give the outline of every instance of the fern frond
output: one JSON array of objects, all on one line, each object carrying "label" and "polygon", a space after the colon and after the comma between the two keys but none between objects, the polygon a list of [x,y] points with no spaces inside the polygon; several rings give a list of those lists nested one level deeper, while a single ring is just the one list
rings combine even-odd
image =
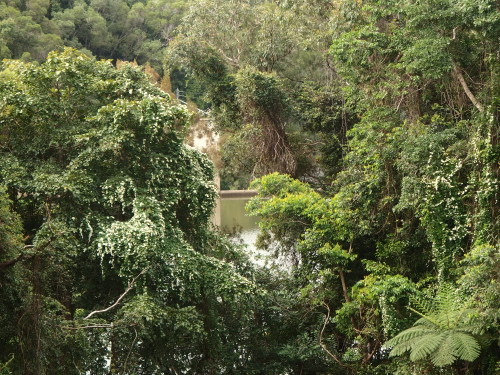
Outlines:
[{"label": "fern frond", "polygon": [[451,364],[456,360],[456,356],[453,354],[450,334],[445,339],[435,352],[431,356],[431,361],[435,366],[439,367],[443,367]]},{"label": "fern frond", "polygon": [[474,337],[469,334],[464,333],[460,332],[455,332],[452,336],[451,343],[452,349],[455,355],[459,358],[463,360],[471,362],[479,357],[481,348],[478,342]]},{"label": "fern frond", "polygon": [[449,284],[443,284],[438,292],[435,297],[434,302],[434,311],[440,315],[451,311],[455,311],[456,303],[456,293],[455,289],[456,289],[453,285]]},{"label": "fern frond", "polygon": [[401,332],[393,338],[387,341],[384,346],[390,347],[394,347],[399,344],[408,343],[411,345],[415,338],[434,333],[436,331],[420,325],[419,326],[415,326],[405,330]]},{"label": "fern frond", "polygon": [[411,349],[410,360],[415,361],[423,359],[428,356],[435,351],[440,346],[447,336],[446,333],[437,333],[428,334],[419,338],[418,340],[414,342]]},{"label": "fern frond", "polygon": [[399,356],[405,353],[406,352],[411,350],[412,346],[406,343],[402,343],[397,345],[391,350],[390,354],[389,352],[389,357]]},{"label": "fern frond", "polygon": [[426,299],[423,297],[419,296],[415,296],[410,299],[411,303],[415,305],[416,309],[409,307],[411,311],[415,312],[421,316],[430,315],[433,311],[433,307],[428,299]]},{"label": "fern frond", "polygon": [[[410,297],[410,303],[416,307],[415,311],[421,311],[421,313],[417,313],[422,316],[432,314],[433,310],[434,310],[430,300],[423,295],[416,295],[418,296],[414,296]],[[411,307],[410,310],[414,311],[415,312]]]},{"label": "fern frond", "polygon": [[425,316],[421,315],[423,316],[415,322],[414,325],[414,326],[421,325],[419,326],[424,326],[430,329],[434,329],[433,330],[440,328],[440,326],[433,317],[429,316]]},{"label": "fern frond", "polygon": [[479,335],[483,333],[477,325],[461,325],[455,330],[468,334]]}]

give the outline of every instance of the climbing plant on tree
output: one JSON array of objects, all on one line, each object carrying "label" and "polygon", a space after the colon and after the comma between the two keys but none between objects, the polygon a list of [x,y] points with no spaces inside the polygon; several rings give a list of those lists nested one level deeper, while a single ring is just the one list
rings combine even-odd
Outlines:
[{"label": "climbing plant on tree", "polygon": [[[41,65],[7,61],[2,63],[0,90],[0,182],[6,186],[12,205],[23,224],[24,250],[12,243],[18,237],[2,227],[2,245],[6,230],[8,251],[2,251],[0,261],[17,263],[9,267],[25,271],[29,291],[22,295],[22,308],[7,312],[12,322],[17,322],[18,336],[10,338],[19,343],[10,366],[16,373],[33,374],[91,372],[97,374],[108,373],[106,360],[112,373],[178,373],[187,369],[200,373],[216,373],[227,364],[222,357],[221,342],[236,351],[238,325],[233,315],[243,320],[253,285],[228,262],[242,258],[211,230],[209,219],[214,205],[215,191],[211,164],[206,157],[183,144],[182,136],[189,117],[185,109],[171,103],[167,95],[151,84],[141,70],[125,65],[119,71],[106,61],[97,61],[69,48],[61,53],[52,53]],[[6,209],[2,194],[2,221]],[[17,227],[15,216],[11,221],[12,231]]]},{"label": "climbing plant on tree", "polygon": [[[251,178],[275,171],[296,176],[313,175],[317,146],[311,150],[311,145],[324,144],[308,132],[314,126],[331,127],[335,117],[317,116],[318,110],[311,108],[312,95],[321,97],[326,108],[334,95],[330,87],[317,89],[320,73],[325,70],[323,58],[326,50],[324,16],[320,15],[318,9],[327,12],[329,5],[323,1],[306,2],[302,1],[287,2],[251,1],[243,0],[224,2],[200,0],[190,10],[178,31],[178,35],[167,48],[167,66],[180,67],[204,85],[215,124],[222,133],[223,182],[234,187],[244,188]],[[244,160],[234,157],[234,149],[245,154]],[[304,115],[305,111],[316,112],[315,118]],[[318,125],[322,120],[328,124]]]},{"label": "climbing plant on tree", "polygon": [[[254,182],[261,197],[249,205],[250,212],[262,215],[263,246],[273,240],[298,255],[296,276],[302,292],[311,292],[311,305],[321,300],[326,323],[318,329],[318,336],[332,340],[323,347],[349,371],[392,373],[398,371],[416,372],[424,368],[431,373],[441,372],[428,356],[409,355],[422,360],[415,364],[404,359],[389,363],[387,350],[381,349],[383,343],[415,322],[418,316],[405,308],[410,296],[420,293],[431,295],[447,283],[467,280],[469,293],[476,288],[492,297],[498,276],[491,276],[493,287],[486,287],[479,276],[460,266],[461,262],[482,259],[488,264],[492,259],[488,249],[499,249],[498,182],[498,65],[497,44],[500,22],[497,3],[487,0],[472,4],[468,1],[381,2],[376,0],[359,2],[339,1],[333,5],[331,64],[337,76],[344,105],[356,114],[346,132],[341,167],[328,190],[315,191],[306,185],[298,192],[289,188],[297,183],[286,176],[266,176]],[[481,346],[481,357],[473,337],[457,351],[448,350],[456,327],[439,324],[433,327],[443,340],[424,350],[426,354],[439,353],[444,356],[435,363],[442,364],[446,355],[471,361],[456,371],[495,371],[488,358],[495,357],[495,344]],[[491,299],[482,297],[471,301],[471,308],[477,316],[478,331],[497,333],[498,325],[492,322]],[[452,316],[457,307],[448,304],[435,313],[441,317]],[[462,328],[466,321],[457,318],[454,323]],[[397,349],[398,354],[408,347],[408,342]],[[344,272],[345,282],[341,280],[339,270]]]}]

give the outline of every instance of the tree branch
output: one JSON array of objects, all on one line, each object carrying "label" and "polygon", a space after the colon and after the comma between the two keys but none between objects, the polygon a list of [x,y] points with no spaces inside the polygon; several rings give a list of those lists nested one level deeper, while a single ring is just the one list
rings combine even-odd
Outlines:
[{"label": "tree branch", "polygon": [[[20,261],[33,258],[35,254],[29,254],[21,253],[16,257],[12,259],[2,262],[0,262],[0,271],[1,271],[14,265]],[[40,250],[45,248],[50,245],[50,244],[53,239],[52,237],[48,242],[42,245],[38,248],[35,250]],[[24,249],[33,248],[34,248],[34,245],[26,245],[25,244]]]},{"label": "tree branch", "polygon": [[136,329],[134,327],[135,336],[133,341],[130,347],[126,358],[123,367],[123,372],[126,373],[127,365],[129,358],[131,354],[133,348],[136,342],[138,337],[138,333]]},{"label": "tree branch", "polygon": [[464,91],[467,96],[478,110],[479,112],[483,112],[484,108],[471,91],[468,86],[466,82],[460,69],[457,64],[453,63],[453,69]]},{"label": "tree branch", "polygon": [[325,329],[330,317],[331,312],[329,307],[327,303],[323,302],[323,305],[326,307],[327,311],[327,316],[326,316],[321,330],[319,336],[319,343],[322,349],[341,366],[352,370],[353,369],[351,366],[344,364],[340,359],[339,361],[338,357],[329,350],[326,345],[323,341],[323,336]]},{"label": "tree branch", "polygon": [[94,325],[79,326],[73,327],[62,327],[63,329],[70,330],[88,329],[99,328],[111,328],[114,326],[111,324],[96,324]]},{"label": "tree branch", "polygon": [[339,274],[344,297],[346,302],[349,303],[350,301],[349,294],[348,296],[348,291],[347,287],[343,270],[341,268],[338,270]]},{"label": "tree branch", "polygon": [[0,263],[0,270],[10,267],[14,265],[18,262],[25,258],[25,254],[19,254],[16,258],[5,261]]},{"label": "tree branch", "polygon": [[108,311],[112,309],[118,305],[121,301],[130,291],[133,287],[137,279],[147,271],[150,267],[148,266],[139,273],[135,278],[130,281],[127,288],[126,289],[118,298],[113,304],[106,308],[101,310],[96,310],[89,313],[83,320],[87,320],[88,319],[94,315],[99,313],[103,313]]},{"label": "tree branch", "polygon": [[378,350],[380,346],[379,342],[376,342],[373,350],[364,358],[362,362],[363,364],[367,364],[373,357]]}]

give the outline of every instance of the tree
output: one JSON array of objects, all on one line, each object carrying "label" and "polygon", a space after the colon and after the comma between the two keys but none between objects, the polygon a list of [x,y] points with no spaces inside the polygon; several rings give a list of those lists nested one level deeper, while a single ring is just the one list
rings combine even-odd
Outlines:
[{"label": "tree", "polygon": [[89,5],[82,1],[76,2],[75,6],[54,15],[54,21],[61,31],[61,35],[65,41],[65,44],[75,48],[84,48],[92,51],[98,56],[103,56],[107,51],[111,50],[113,43],[113,39],[105,19],[101,14]]},{"label": "tree", "polygon": [[475,311],[470,308],[470,304],[457,299],[457,294],[451,288],[443,288],[436,297],[432,307],[425,303],[421,303],[422,312],[415,311],[423,317],[416,321],[413,327],[403,331],[384,344],[392,348],[390,356],[399,356],[410,350],[410,359],[415,362],[428,357],[435,366],[440,367],[451,365],[457,360],[463,360],[471,362],[478,358],[481,350],[480,344],[474,336],[478,331],[478,327],[471,321]]},{"label": "tree", "polygon": [[[237,253],[210,228],[210,217],[214,204],[215,190],[211,163],[201,154],[183,145],[182,135],[189,117],[185,109],[171,103],[168,95],[149,83],[147,75],[126,64],[118,71],[107,61],[97,61],[69,48],[62,53],[52,53],[42,65],[8,61],[2,63],[0,118],[0,182],[7,186],[12,205],[22,221],[26,247],[24,259],[15,266],[27,271],[23,279],[29,286],[29,292],[23,297],[22,307],[8,318],[17,322],[19,344],[11,367],[20,374],[44,374],[55,371],[72,374],[87,371],[97,374],[106,373],[106,358],[110,363],[110,373],[173,373],[190,369],[200,373],[218,373],[219,369],[232,365],[222,354],[238,350],[238,337],[225,332],[231,324],[231,333],[241,329],[236,316],[246,316],[253,289],[252,283],[230,263],[238,258]],[[221,341],[229,347],[222,352]]]},{"label": "tree", "polygon": [[[407,316],[399,312],[411,295],[415,293],[416,287],[408,278],[398,275],[392,275],[388,266],[369,260],[372,255],[363,246],[368,246],[357,238],[345,212],[342,192],[331,198],[322,196],[306,184],[275,173],[254,181],[251,186],[259,193],[246,207],[251,215],[259,215],[261,219],[260,226],[262,231],[260,245],[281,250],[282,262],[292,264],[296,286],[311,309],[324,318],[308,327],[320,338],[314,343],[322,348],[327,356],[345,371],[365,366],[374,358],[378,357],[385,335],[396,332],[407,324]],[[361,264],[371,273],[359,280]],[[362,264],[358,263],[362,256]]]},{"label": "tree", "polygon": [[[35,59],[44,59],[50,51],[62,47],[63,43],[59,36],[48,23],[51,23],[44,16],[42,21],[38,22],[29,15],[30,11],[22,13],[18,8],[2,3],[0,7],[0,58],[22,58],[26,60]],[[35,2],[31,2],[34,12],[43,12],[43,7],[47,4],[39,4]]]},{"label": "tree", "polygon": [[[303,140],[304,133],[302,125],[294,115],[292,94],[301,86],[299,82],[311,80],[311,76],[290,78],[293,74],[313,71],[318,64],[314,58],[322,58],[317,46],[322,44],[324,35],[308,17],[322,18],[314,12],[316,3],[322,3],[320,9],[329,8],[321,0],[309,6],[303,1],[286,2],[250,1],[245,0],[230,2],[202,1],[192,7],[179,28],[178,35],[169,45],[167,51],[167,66],[183,68],[190,76],[201,82],[207,93],[207,99],[211,106],[211,114],[217,127],[224,133],[222,180],[224,184],[242,188],[251,178],[276,171],[297,176],[310,172],[314,163],[310,150],[311,143]],[[243,161],[231,157],[233,148],[248,152]],[[319,35],[320,42],[310,35]]]}]

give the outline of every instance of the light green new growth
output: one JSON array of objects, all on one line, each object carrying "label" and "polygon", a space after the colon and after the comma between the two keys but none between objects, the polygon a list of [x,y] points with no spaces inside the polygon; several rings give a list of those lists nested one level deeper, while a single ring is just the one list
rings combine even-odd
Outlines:
[{"label": "light green new growth", "polygon": [[477,340],[472,334],[476,332],[476,328],[471,320],[471,316],[475,310],[468,308],[468,304],[457,300],[457,296],[453,289],[445,287],[437,295],[433,305],[421,300],[416,301],[422,312],[409,308],[414,312],[420,315],[420,319],[415,322],[414,326],[401,332],[393,338],[385,343],[385,347],[393,347],[389,357],[399,356],[409,351],[411,361],[418,361],[428,357],[435,366],[441,367],[450,365],[458,359],[471,362],[479,357],[481,348]]}]

